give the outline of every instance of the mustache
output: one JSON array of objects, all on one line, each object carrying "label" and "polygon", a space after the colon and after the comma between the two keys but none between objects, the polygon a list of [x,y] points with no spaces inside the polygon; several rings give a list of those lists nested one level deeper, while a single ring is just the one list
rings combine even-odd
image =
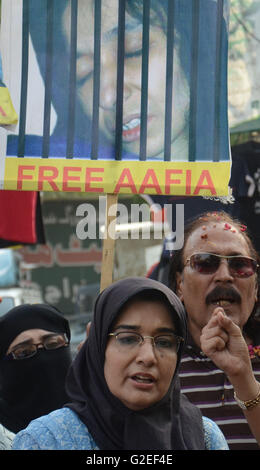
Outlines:
[{"label": "mustache", "polygon": [[216,302],[221,299],[226,300],[230,300],[239,303],[241,302],[241,297],[239,293],[233,287],[229,287],[217,286],[207,295],[205,300],[207,305],[211,303]]}]

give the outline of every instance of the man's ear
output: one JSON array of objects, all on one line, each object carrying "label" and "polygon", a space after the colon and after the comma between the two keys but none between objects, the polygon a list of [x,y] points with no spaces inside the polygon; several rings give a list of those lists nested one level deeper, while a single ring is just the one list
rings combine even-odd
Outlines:
[{"label": "man's ear", "polygon": [[183,282],[182,277],[183,279],[182,273],[177,272],[176,275],[176,293],[177,295],[183,303],[183,299],[184,301],[182,290]]}]

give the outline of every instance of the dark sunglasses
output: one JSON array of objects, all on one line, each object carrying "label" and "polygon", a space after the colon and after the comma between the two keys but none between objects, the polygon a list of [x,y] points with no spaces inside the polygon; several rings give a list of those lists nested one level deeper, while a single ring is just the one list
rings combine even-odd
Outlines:
[{"label": "dark sunglasses", "polygon": [[185,267],[188,263],[191,268],[201,274],[214,274],[218,269],[220,265],[222,259],[226,259],[228,264],[229,271],[232,276],[240,278],[247,278],[251,276],[256,273],[258,266],[257,261],[252,258],[244,256],[239,255],[229,256],[225,256],[209,253],[194,253],[190,258],[186,260]]}]

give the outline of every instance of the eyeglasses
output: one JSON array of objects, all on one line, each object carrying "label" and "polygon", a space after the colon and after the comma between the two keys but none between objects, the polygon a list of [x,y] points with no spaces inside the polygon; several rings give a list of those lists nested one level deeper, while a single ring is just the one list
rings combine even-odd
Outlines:
[{"label": "eyeglasses", "polygon": [[188,263],[191,268],[201,274],[214,274],[218,269],[220,265],[222,259],[226,259],[228,264],[229,271],[232,276],[240,278],[247,278],[251,276],[256,273],[258,266],[257,261],[252,258],[244,256],[237,255],[231,256],[225,256],[209,253],[194,253],[190,258],[186,260],[185,267]]},{"label": "eyeglasses", "polygon": [[55,335],[49,336],[44,340],[40,343],[36,344],[28,343],[19,345],[16,347],[7,355],[4,357],[11,359],[20,360],[29,358],[33,356],[37,353],[39,346],[42,346],[46,350],[55,350],[68,345],[68,340],[65,334]]},{"label": "eyeglasses", "polygon": [[168,334],[160,335],[154,337],[148,336],[142,336],[141,334],[134,332],[129,332],[125,332],[111,333],[107,336],[114,336],[116,339],[119,346],[122,351],[131,351],[144,343],[144,340],[148,338],[152,340],[152,343],[156,350],[171,353],[177,353],[180,345],[184,340],[183,338],[172,333]]}]

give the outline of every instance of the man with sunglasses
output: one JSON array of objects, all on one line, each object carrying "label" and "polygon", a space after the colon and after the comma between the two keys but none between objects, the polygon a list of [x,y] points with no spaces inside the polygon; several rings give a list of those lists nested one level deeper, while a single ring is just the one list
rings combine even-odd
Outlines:
[{"label": "man with sunglasses", "polygon": [[68,321],[53,307],[43,304],[25,304],[13,308],[0,319],[0,423],[5,429],[14,434],[25,428],[31,420],[48,413],[64,405],[67,400],[65,389],[65,379],[72,360],[69,344],[70,338],[70,330]]},{"label": "man with sunglasses", "polygon": [[204,415],[214,420],[222,430],[231,449],[259,449],[256,440],[260,443],[260,323],[257,319],[258,295],[258,273],[259,258],[246,231],[245,227],[224,212],[205,213],[185,228],[183,249],[172,253],[169,278],[170,285],[184,303],[188,318],[189,338],[185,354],[182,359],[180,377],[182,390],[193,403],[200,407]]}]

